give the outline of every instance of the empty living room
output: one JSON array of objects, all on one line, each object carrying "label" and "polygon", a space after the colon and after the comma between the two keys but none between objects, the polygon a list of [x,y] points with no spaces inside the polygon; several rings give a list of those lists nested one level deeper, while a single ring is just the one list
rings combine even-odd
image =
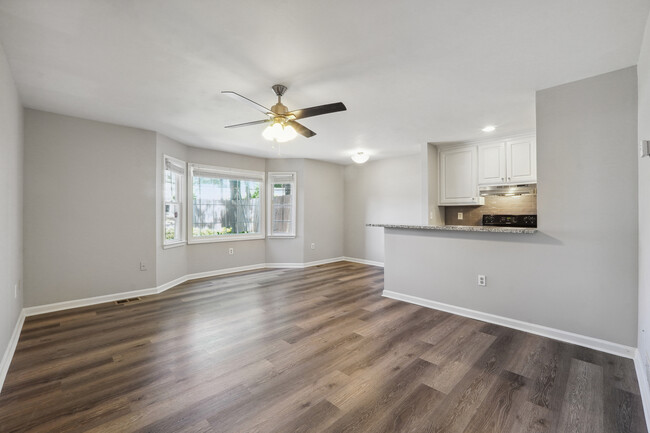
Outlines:
[{"label": "empty living room", "polygon": [[0,0],[0,432],[448,433],[647,433],[650,422],[650,225],[650,127],[650,0],[448,1],[438,0],[390,1],[58,0]]}]

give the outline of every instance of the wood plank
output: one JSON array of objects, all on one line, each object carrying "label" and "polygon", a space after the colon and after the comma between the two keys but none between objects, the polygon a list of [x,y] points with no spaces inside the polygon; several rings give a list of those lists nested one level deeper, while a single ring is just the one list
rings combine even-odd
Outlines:
[{"label": "wood plank", "polygon": [[259,270],[189,281],[167,291],[125,306],[107,303],[27,318],[0,397],[0,431],[123,432],[380,432],[511,432],[647,432],[634,365],[630,360],[498,326],[382,297],[384,269],[355,263],[341,262],[301,269]]}]

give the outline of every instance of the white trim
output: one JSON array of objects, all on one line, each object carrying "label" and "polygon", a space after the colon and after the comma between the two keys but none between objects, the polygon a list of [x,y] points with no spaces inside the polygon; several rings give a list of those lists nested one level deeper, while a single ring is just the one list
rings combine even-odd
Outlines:
[{"label": "white trim", "polygon": [[[265,204],[266,196],[266,173],[263,171],[257,171],[214,166],[194,163],[188,163],[187,185],[186,228],[186,239],[188,244],[195,244],[219,242],[234,242],[250,240],[266,239],[266,208]],[[194,237],[193,232],[193,210],[194,206],[193,189],[194,169],[207,171],[226,176],[230,175],[259,180],[260,184],[260,221],[259,232],[243,234],[219,235],[215,235],[207,237]]]},{"label": "white trim", "polygon": [[640,350],[637,348],[634,355],[634,363],[637,377],[637,381],[639,386],[646,423],[646,425],[650,426],[650,386],[648,382],[648,379]]},{"label": "white trim", "polygon": [[162,247],[164,250],[178,247],[187,245],[187,242],[185,241],[179,241],[177,242],[165,244]]},{"label": "white trim", "polygon": [[24,308],[20,313],[17,320],[15,327],[6,349],[3,355],[2,360],[0,364],[0,393],[1,391],[12,359],[18,342],[25,318],[25,313]]},{"label": "white trim", "polygon": [[[295,238],[297,231],[297,172],[268,172],[267,175],[267,235],[267,239]],[[285,184],[288,183],[292,185],[291,203],[292,225],[292,232],[288,234],[274,234],[272,221],[273,215],[272,203],[273,199],[273,187],[274,183],[272,179],[275,176],[288,176],[291,176],[292,180],[288,182],[281,182]]]},{"label": "white trim", "polygon": [[[186,275],[183,282],[191,280],[198,279],[227,274],[247,271],[254,270],[263,269],[266,267],[264,263],[259,263],[261,264],[247,265],[238,267],[228,268],[217,270],[195,273]],[[166,288],[161,291],[168,290]],[[163,285],[162,287],[167,285]]]},{"label": "white trim", "polygon": [[[186,205],[187,190],[186,186],[187,178],[187,163],[184,161],[169,155],[163,154],[162,174],[161,193],[160,197],[162,204],[162,239],[163,249],[171,248],[183,245],[185,245],[187,241],[187,225],[185,220],[187,215],[187,213],[184,208]],[[176,202],[180,207],[180,212],[181,216],[180,220],[181,240],[172,242],[168,242],[166,238],[166,214],[165,209],[166,205],[165,196],[165,188],[166,176],[165,176],[167,160],[179,166],[183,167],[183,174],[179,176],[181,180],[180,191],[181,196],[180,201]]]},{"label": "white trim", "polygon": [[195,238],[193,237],[188,240],[188,244],[214,243],[217,242],[232,242],[252,240],[261,240],[265,239],[265,235],[262,233],[252,233],[250,234],[229,234],[215,235]]},{"label": "white trim", "polygon": [[333,258],[325,259],[303,263],[266,263],[265,268],[279,268],[300,269],[315,266],[332,263],[343,261],[345,261],[345,257],[337,257]]},{"label": "white trim", "polygon": [[411,303],[434,309],[440,310],[459,315],[515,329],[585,347],[628,358],[634,358],[635,354],[636,348],[620,344],[544,326],[526,322],[456,306],[390,291],[384,291],[382,296]]},{"label": "white trim", "polygon": [[384,267],[384,263],[382,262],[367,260],[365,259],[355,258],[344,256],[346,257],[342,257],[343,260],[356,263],[374,266]]},{"label": "white trim", "polygon": [[65,301],[37,306],[27,307],[23,309],[26,317],[69,309],[76,308],[110,302],[122,299],[150,295],[160,293],[156,288],[147,288],[149,289],[144,289],[105,295],[94,297],[68,301]]},{"label": "white trim", "polygon": [[269,268],[303,268],[342,261],[344,257],[338,257],[304,263],[263,263],[196,273],[188,274],[153,288],[143,289],[74,300],[24,308],[23,312],[26,317],[53,312],[110,302],[127,298],[137,297],[158,294],[178,285],[190,280],[198,279],[240,272]]}]

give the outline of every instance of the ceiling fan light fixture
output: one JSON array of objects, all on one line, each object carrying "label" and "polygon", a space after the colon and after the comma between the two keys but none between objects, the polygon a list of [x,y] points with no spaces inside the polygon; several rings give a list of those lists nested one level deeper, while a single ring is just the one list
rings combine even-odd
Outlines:
[{"label": "ceiling fan light fixture", "polygon": [[280,143],[287,142],[296,138],[297,134],[296,130],[290,125],[285,123],[281,120],[276,120],[263,131],[262,135],[266,140],[280,142]]},{"label": "ceiling fan light fixture", "polygon": [[362,164],[368,161],[369,159],[369,155],[363,152],[356,152],[358,153],[352,155],[351,158],[354,162],[358,164]]}]

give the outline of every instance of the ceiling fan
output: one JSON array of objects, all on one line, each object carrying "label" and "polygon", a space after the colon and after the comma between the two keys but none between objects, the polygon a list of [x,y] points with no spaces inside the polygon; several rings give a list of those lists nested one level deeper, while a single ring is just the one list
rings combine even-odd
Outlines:
[{"label": "ceiling fan", "polygon": [[268,116],[267,119],[226,126],[226,128],[234,128],[268,123],[269,124],[263,133],[264,139],[280,142],[285,142],[293,139],[299,134],[308,138],[317,134],[296,121],[296,120],[346,110],[345,105],[341,102],[334,103],[296,110],[291,111],[280,101],[287,89],[286,85],[276,84],[271,87],[278,98],[278,102],[269,109],[233,91],[222,91],[221,93],[225,94],[245,103]]}]

